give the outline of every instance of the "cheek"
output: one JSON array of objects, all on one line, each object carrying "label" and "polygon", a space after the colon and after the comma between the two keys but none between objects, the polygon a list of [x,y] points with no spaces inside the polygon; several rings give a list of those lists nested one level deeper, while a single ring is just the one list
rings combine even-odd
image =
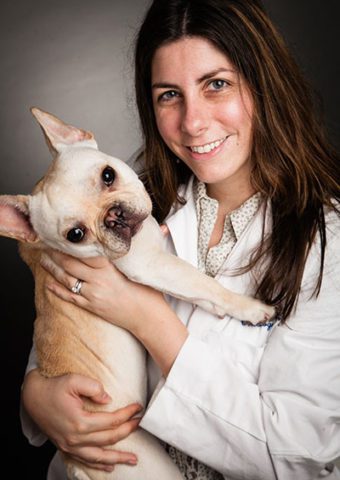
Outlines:
[{"label": "cheek", "polygon": [[252,109],[250,105],[246,106],[242,101],[235,99],[226,105],[223,112],[224,118],[228,124],[232,126],[234,129],[239,131],[243,129],[250,130],[252,123]]},{"label": "cheek", "polygon": [[174,137],[178,131],[179,120],[178,116],[178,112],[172,109],[168,109],[159,111],[155,110],[155,114],[157,127],[161,136],[166,143],[170,142]]}]

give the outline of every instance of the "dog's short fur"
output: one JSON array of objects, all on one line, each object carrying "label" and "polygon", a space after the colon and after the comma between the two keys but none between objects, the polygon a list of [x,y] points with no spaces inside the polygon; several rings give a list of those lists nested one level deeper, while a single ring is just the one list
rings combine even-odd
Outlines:
[{"label": "dog's short fur", "polygon": [[[222,287],[219,283],[173,255],[164,252],[163,246],[164,238],[158,225],[151,215],[151,201],[138,177],[124,162],[100,152],[91,133],[65,124],[55,117],[34,107],[32,112],[43,130],[54,159],[44,178],[38,183],[31,195],[0,196],[0,234],[20,241],[20,254],[31,269],[35,278],[35,296],[37,315],[34,334],[40,372],[47,377],[76,373],[99,379],[113,399],[104,409],[112,411],[133,402],[146,403],[146,387],[145,352],[142,346],[126,331],[56,297],[44,287],[47,274],[40,264],[42,252],[47,247],[81,258],[105,255],[131,280],[145,284],[179,298],[188,300],[219,316],[229,315],[255,323],[266,320],[274,314],[273,309],[256,300],[230,292]],[[112,474],[90,469],[64,456],[69,479],[174,480],[183,478],[156,439],[140,428],[113,448],[136,453],[139,459],[137,467],[118,465]],[[88,410],[98,409],[97,405],[87,401]]]}]

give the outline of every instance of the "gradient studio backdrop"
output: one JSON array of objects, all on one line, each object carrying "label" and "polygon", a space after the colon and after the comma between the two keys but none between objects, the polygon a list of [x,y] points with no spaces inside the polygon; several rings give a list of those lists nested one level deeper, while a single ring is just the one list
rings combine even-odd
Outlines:
[{"label": "gradient studio backdrop", "polygon": [[[0,194],[29,193],[37,179],[43,175],[51,158],[40,130],[29,111],[30,106],[38,106],[77,126],[93,131],[101,149],[126,160],[140,144],[140,134],[133,96],[132,45],[136,29],[149,2],[144,0],[3,0],[0,23],[0,61],[1,67],[0,84]],[[30,346],[34,316],[33,297],[33,284],[29,270],[18,257],[16,241],[0,238],[1,285],[0,294],[3,362],[2,375],[3,421],[6,426],[4,441],[8,448],[7,458],[15,479],[27,477],[37,480],[46,478],[46,466],[53,449],[48,444],[39,449],[30,446],[22,435],[18,418],[20,387]],[[312,85],[322,98],[324,112],[331,140],[338,145],[339,121],[339,104],[338,19],[338,0],[319,1],[315,0],[266,0],[265,4],[283,34]]]}]

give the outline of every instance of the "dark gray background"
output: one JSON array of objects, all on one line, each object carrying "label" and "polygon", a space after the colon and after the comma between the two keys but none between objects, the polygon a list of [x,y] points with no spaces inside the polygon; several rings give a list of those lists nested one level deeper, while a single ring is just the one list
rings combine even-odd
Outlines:
[{"label": "dark gray background", "polygon": [[[29,193],[35,182],[45,172],[50,158],[40,130],[29,111],[29,107],[34,105],[51,112],[68,122],[93,131],[102,150],[125,159],[139,146],[140,137],[133,97],[132,74],[132,44],[135,32],[148,1],[144,0],[2,0],[0,25],[0,151],[0,194]],[[18,256],[16,243],[12,240],[0,238],[1,285],[0,298],[3,337],[3,422],[6,426],[4,439],[8,449],[8,463],[13,473],[10,478],[44,479],[47,462],[52,450],[50,445],[37,449],[30,446],[21,434],[18,416],[20,387],[30,346],[34,316],[33,295],[33,284],[30,273]],[[265,4],[288,43],[311,84],[320,96],[330,137],[338,145],[339,115],[338,0],[317,1],[309,0],[266,0]]]}]

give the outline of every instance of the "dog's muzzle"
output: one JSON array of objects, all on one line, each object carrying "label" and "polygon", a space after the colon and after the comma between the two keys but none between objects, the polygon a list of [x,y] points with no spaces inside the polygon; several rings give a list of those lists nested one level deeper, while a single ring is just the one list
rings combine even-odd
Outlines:
[{"label": "dog's muzzle", "polygon": [[148,215],[147,213],[142,213],[134,211],[121,205],[116,205],[111,207],[108,211],[104,220],[104,225],[114,233],[125,240],[130,240],[141,228],[143,222]]}]

